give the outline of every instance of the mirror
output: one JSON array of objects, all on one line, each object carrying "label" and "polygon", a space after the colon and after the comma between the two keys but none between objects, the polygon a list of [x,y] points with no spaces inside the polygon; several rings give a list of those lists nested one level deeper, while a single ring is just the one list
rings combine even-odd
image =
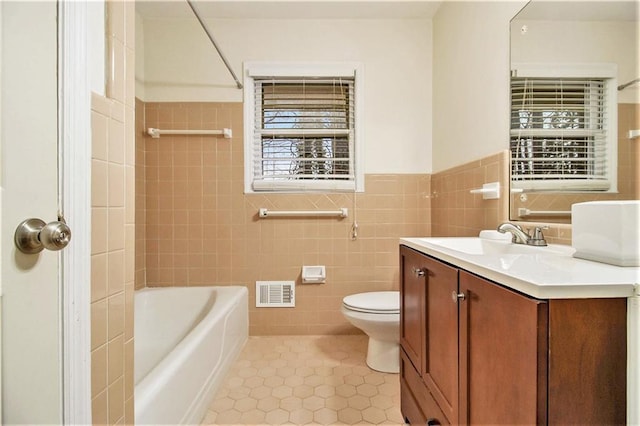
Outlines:
[{"label": "mirror", "polygon": [[555,2],[532,0],[512,19],[510,46],[512,76],[515,69],[523,66],[536,69],[545,68],[545,76],[563,77],[552,73],[561,68],[600,66],[614,64],[613,69],[617,79],[613,92],[617,97],[617,121],[612,129],[617,129],[617,134],[612,136],[613,144],[617,139],[617,151],[615,168],[616,184],[615,191],[544,190],[522,189],[511,181],[510,220],[562,223],[570,223],[571,204],[593,200],[638,199],[640,191],[640,137],[631,137],[630,131],[640,129],[640,82],[636,81],[640,76],[639,63],[638,1],[565,1]]}]

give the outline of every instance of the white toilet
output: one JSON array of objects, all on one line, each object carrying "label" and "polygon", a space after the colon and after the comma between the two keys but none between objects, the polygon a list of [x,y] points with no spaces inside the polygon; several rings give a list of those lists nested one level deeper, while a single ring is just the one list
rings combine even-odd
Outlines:
[{"label": "white toilet", "polygon": [[400,319],[399,308],[399,291],[383,291],[362,293],[346,296],[343,300],[342,313],[353,325],[366,333],[369,337],[367,358],[366,362],[369,367],[380,372],[393,373],[399,373],[399,323]]}]

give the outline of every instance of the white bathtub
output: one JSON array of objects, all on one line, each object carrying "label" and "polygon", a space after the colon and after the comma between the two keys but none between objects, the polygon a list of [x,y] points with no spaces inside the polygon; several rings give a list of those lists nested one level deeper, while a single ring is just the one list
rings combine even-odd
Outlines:
[{"label": "white bathtub", "polygon": [[247,339],[248,333],[248,294],[247,287],[175,287],[142,289],[135,293],[134,317],[135,321],[134,366],[135,388],[135,424],[199,424],[204,416],[229,367],[235,360]]}]

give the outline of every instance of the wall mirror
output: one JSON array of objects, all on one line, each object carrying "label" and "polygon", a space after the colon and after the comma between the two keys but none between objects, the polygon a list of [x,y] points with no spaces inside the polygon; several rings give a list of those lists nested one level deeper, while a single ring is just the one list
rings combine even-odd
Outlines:
[{"label": "wall mirror", "polygon": [[[593,200],[638,199],[640,194],[640,139],[629,131],[640,129],[639,33],[638,28],[639,5],[638,1],[553,1],[532,0],[512,19],[510,44],[512,85],[511,130],[512,173],[511,177],[510,220],[570,223],[571,204]],[[609,153],[609,159],[599,163],[583,159],[609,146],[615,146]],[[608,178],[586,186],[579,180],[596,173],[606,173]],[[601,137],[590,126],[598,127],[601,122],[608,126],[610,135]],[[594,113],[595,98],[603,98],[601,109]],[[538,174],[534,179],[523,174]],[[608,106],[605,99],[615,99]],[[599,77],[602,81],[595,81],[590,77]],[[562,111],[556,109],[558,104],[562,105]],[[538,183],[524,180],[537,179]]]}]

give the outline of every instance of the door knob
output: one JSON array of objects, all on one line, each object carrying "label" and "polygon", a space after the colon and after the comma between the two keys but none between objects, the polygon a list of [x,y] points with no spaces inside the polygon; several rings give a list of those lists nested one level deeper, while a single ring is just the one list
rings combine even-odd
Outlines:
[{"label": "door knob", "polygon": [[35,254],[40,252],[44,249],[55,251],[65,248],[71,240],[71,230],[61,216],[58,221],[53,221],[47,224],[40,219],[35,218],[27,219],[18,225],[14,237],[16,247],[22,252],[28,254]]},{"label": "door knob", "polygon": [[457,291],[453,291],[451,296],[454,303],[456,303],[459,301],[457,300],[464,301],[466,297],[467,296],[463,293],[458,293]]}]

